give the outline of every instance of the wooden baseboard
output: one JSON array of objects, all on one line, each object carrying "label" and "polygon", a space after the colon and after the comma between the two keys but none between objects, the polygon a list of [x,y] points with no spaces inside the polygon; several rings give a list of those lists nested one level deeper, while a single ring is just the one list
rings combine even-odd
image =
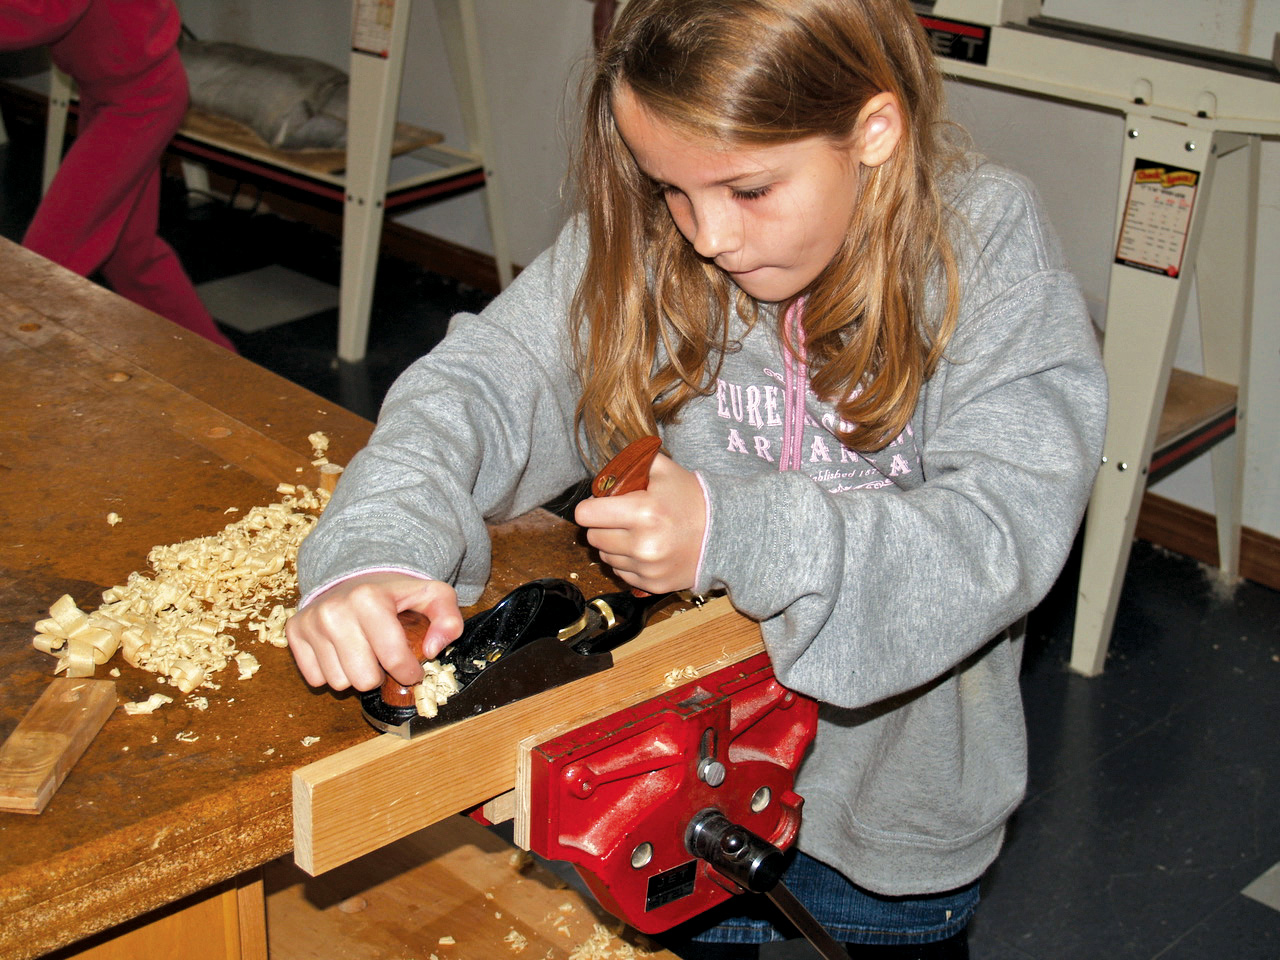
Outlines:
[{"label": "wooden baseboard", "polygon": [[[1148,492],[1144,497],[1137,524],[1136,537],[1154,543],[1212,566],[1219,565],[1216,523],[1214,515]],[[1240,571],[1242,577],[1280,591],[1280,539],[1245,527],[1242,533]]]}]

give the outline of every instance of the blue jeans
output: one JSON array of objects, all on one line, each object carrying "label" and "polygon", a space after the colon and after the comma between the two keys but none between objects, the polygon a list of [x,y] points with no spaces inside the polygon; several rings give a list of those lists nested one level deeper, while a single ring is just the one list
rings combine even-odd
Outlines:
[{"label": "blue jeans", "polygon": [[[979,900],[978,881],[946,893],[913,897],[884,897],[859,888],[833,869],[796,850],[781,880],[837,941],[869,945],[891,945],[931,943],[947,939],[964,929],[974,914]],[[764,896],[736,897],[723,906],[672,930],[673,939],[689,939],[704,943],[758,943],[790,939],[799,935]]]}]

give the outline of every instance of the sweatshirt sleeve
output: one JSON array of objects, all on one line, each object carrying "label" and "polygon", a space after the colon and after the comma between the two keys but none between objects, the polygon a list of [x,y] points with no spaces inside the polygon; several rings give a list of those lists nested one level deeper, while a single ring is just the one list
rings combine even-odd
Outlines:
[{"label": "sweatshirt sleeve", "polygon": [[1101,454],[1106,402],[1105,378],[1083,299],[1039,219],[1033,196],[1023,189],[1000,209],[976,209],[988,230],[965,275],[961,318],[944,360],[922,394],[913,422],[925,481],[916,487],[830,493],[803,473],[762,472],[746,478],[701,472],[709,499],[708,535],[696,590],[726,588],[738,610],[758,619],[779,679],[794,689],[843,707],[861,707],[917,688],[949,672],[1030,610],[1047,592],[1063,566],[1088,498]]},{"label": "sweatshirt sleeve", "polygon": [[454,583],[463,606],[476,601],[489,576],[490,546],[485,521],[511,518],[551,499],[584,476],[586,469],[575,446],[573,420],[579,380],[572,369],[567,328],[568,305],[581,265],[580,243],[568,228],[554,247],[535,260],[514,283],[478,315],[456,316],[444,341],[402,374],[388,393],[369,444],[351,460],[317,526],[301,547],[298,564],[300,587],[305,598],[325,586],[364,571],[394,569]]}]

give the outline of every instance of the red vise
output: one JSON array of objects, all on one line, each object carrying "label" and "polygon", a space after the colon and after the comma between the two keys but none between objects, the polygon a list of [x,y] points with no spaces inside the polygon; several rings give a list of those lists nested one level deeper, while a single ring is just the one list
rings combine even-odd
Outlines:
[{"label": "red vise", "polygon": [[761,654],[541,744],[529,753],[529,849],[547,858],[571,862],[604,907],[642,932],[657,933],[693,917],[741,892],[737,885],[688,852],[684,841],[687,825],[701,810],[714,809],[783,850],[793,844],[799,825],[802,800],[793,790],[796,770],[816,731],[817,704],[779,685],[766,655]]}]

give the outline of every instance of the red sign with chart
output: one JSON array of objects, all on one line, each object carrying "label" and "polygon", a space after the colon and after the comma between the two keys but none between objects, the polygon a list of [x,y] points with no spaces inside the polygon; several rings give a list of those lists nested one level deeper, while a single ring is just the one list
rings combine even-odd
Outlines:
[{"label": "red sign with chart", "polygon": [[1196,171],[1138,159],[1135,164],[1115,257],[1117,263],[1177,278],[1181,271],[1200,174]]}]

